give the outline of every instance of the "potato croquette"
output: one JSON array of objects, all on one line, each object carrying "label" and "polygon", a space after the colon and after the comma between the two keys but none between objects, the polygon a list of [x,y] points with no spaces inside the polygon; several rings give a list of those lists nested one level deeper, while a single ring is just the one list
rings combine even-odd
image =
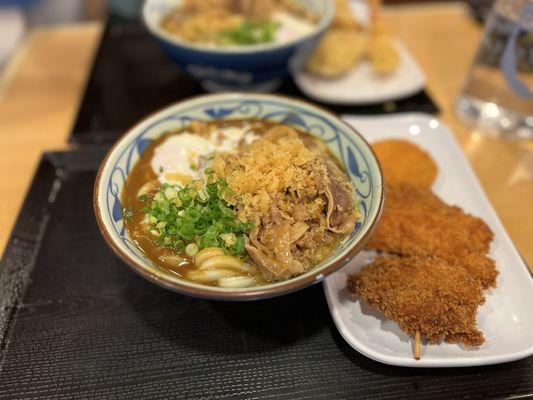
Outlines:
[{"label": "potato croquette", "polygon": [[492,232],[484,222],[479,218],[466,214],[458,207],[447,205],[431,192],[411,185],[389,186],[385,208],[381,221],[369,244],[369,248],[384,252],[403,256],[438,257],[452,265],[461,266],[480,282],[483,288],[495,287],[497,274],[494,261],[486,256],[493,237]]},{"label": "potato croquette", "polygon": [[308,71],[326,78],[334,78],[348,73],[356,62],[365,55],[367,42],[366,35],[355,30],[351,30],[332,28],[326,32],[313,52],[307,64]]},{"label": "potato croquette", "polygon": [[408,183],[421,188],[429,189],[432,185],[437,175],[437,167],[430,155],[414,144],[404,140],[396,140],[393,139],[376,142],[371,145],[376,154],[380,162],[387,184],[394,185]]},{"label": "potato croquette", "polygon": [[429,343],[437,343],[441,341],[458,342],[468,346],[480,346],[484,341],[483,335],[476,325],[476,317],[477,307],[484,303],[481,287],[464,269],[452,266],[441,260],[424,258],[409,257],[403,258],[391,256],[392,257],[379,257],[359,274],[349,277],[347,282],[348,290],[371,306],[381,311],[386,316],[394,321],[413,338],[417,330]]}]

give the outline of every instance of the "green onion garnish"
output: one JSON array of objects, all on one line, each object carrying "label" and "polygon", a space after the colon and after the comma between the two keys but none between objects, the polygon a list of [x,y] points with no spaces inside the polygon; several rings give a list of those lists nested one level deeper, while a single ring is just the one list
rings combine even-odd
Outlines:
[{"label": "green onion garnish", "polygon": [[224,32],[220,35],[219,41],[221,45],[249,45],[273,42],[275,37],[275,33],[279,26],[279,23],[262,20],[257,21],[246,19],[236,28],[232,30]]},{"label": "green onion garnish", "polygon": [[213,181],[212,175],[208,174],[207,183],[196,180],[183,187],[167,184],[163,184],[157,192],[145,199],[146,205],[142,210],[147,216],[147,221],[150,226],[149,231],[154,241],[159,245],[190,254],[207,247],[220,247],[227,253],[237,256],[243,254],[245,250],[244,234],[249,232],[252,228],[252,224],[247,222],[241,222],[237,220],[235,210],[222,197],[230,191],[227,184],[224,180]]}]

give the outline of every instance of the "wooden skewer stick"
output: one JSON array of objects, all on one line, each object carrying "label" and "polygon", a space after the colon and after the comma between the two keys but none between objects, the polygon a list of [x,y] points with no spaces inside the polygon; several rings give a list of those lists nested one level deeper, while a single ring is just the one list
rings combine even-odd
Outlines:
[{"label": "wooden skewer stick", "polygon": [[421,340],[420,331],[417,330],[415,334],[414,353],[414,358],[417,360],[421,359],[420,358],[420,342]]}]

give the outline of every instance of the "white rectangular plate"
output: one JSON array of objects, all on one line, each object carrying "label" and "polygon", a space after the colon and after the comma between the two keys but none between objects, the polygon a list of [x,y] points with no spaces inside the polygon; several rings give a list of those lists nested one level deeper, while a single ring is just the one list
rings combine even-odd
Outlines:
[{"label": "white rectangular plate", "polygon": [[466,212],[482,218],[495,234],[489,254],[495,261],[500,273],[497,282],[497,288],[486,292],[486,303],[478,309],[477,322],[485,337],[485,343],[477,349],[466,349],[458,345],[445,343],[437,345],[423,344],[419,361],[414,360],[412,354],[412,339],[400,330],[398,326],[378,312],[351,298],[346,289],[346,279],[348,275],[358,272],[371,260],[372,252],[361,253],[340,270],[328,277],[323,284],[330,311],[337,327],[344,338],[354,349],[373,359],[387,364],[414,367],[452,367],[494,364],[516,360],[533,354],[533,279],[489,202],[463,153],[448,128],[436,119],[425,114],[411,113],[402,115],[371,117],[355,117],[347,116],[343,118],[360,132],[370,142],[392,138],[410,140],[430,153],[438,166],[439,173],[432,188],[435,193],[447,203],[459,206]]},{"label": "white rectangular plate", "polygon": [[[376,75],[367,61],[361,61],[345,76],[335,79],[326,79],[307,72],[304,70],[292,76],[301,91],[311,98],[326,103],[343,105],[358,104],[372,104],[399,99],[409,96],[423,89],[425,84],[425,78],[424,74],[416,62],[401,42],[397,40],[395,46],[400,56],[400,65],[391,75],[383,77]],[[362,24],[366,24],[368,17],[368,10],[365,3],[357,1],[351,1],[352,9],[357,18]]]}]

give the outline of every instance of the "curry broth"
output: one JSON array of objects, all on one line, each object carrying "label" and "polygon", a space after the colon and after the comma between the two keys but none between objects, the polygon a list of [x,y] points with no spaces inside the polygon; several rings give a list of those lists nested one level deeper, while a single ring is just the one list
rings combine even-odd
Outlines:
[{"label": "curry broth", "polygon": [[[126,229],[134,243],[140,248],[143,253],[158,266],[184,279],[187,272],[196,269],[192,258],[178,252],[155,243],[142,228],[145,217],[143,209],[146,205],[138,196],[139,191],[147,182],[158,181],[158,176],[152,169],[151,162],[155,149],[171,136],[180,134],[187,131],[189,127],[164,133],[147,147],[128,175],[124,187],[121,198]],[[256,119],[244,119],[242,120],[222,120],[209,122],[209,125],[219,128],[235,127],[246,128],[259,136],[263,135],[266,131],[281,124],[276,122]],[[339,168],[344,171],[342,164],[338,160],[321,141],[314,138],[308,134],[292,127],[307,146],[312,145],[318,145]],[[317,253],[322,254],[324,259],[337,247],[344,237],[339,237],[338,239],[324,245],[317,249]],[[252,276],[258,285],[268,283],[268,279],[257,273]],[[159,182],[150,192],[155,192],[160,186]]]}]

